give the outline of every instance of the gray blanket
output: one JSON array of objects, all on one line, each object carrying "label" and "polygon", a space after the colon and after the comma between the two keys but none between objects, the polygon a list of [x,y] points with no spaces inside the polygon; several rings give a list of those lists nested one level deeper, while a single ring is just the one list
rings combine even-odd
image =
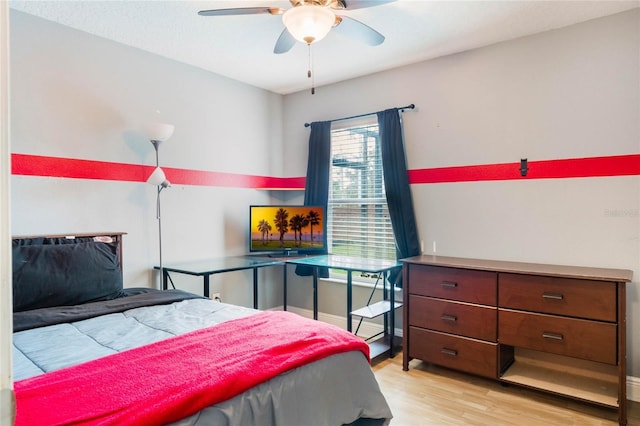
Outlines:
[{"label": "gray blanket", "polygon": [[[229,400],[206,409],[177,423],[181,425],[338,425],[358,421],[362,424],[367,419],[381,419],[371,424],[387,424],[392,415],[368,364],[359,352],[352,352],[332,356],[281,375]],[[258,312],[252,309],[197,298],[161,305],[140,307],[71,322],[30,329],[14,333],[14,377],[16,381],[150,343],[236,318],[251,315]]]}]

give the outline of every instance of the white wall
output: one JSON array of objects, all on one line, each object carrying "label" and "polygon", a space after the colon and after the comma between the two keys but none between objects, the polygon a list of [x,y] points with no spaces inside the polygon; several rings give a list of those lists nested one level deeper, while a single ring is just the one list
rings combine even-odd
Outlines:
[{"label": "white wall", "polygon": [[[282,126],[282,97],[211,73],[12,10],[11,15],[12,125],[11,140],[14,153],[54,156],[132,164],[156,164],[153,147],[140,132],[141,127],[154,120],[175,124],[174,136],[160,146],[160,166],[196,170],[271,176],[281,176]],[[128,287],[154,285],[151,267],[158,262],[158,236],[155,205],[156,188],[145,183],[22,176],[12,176],[13,235],[107,231],[124,231],[125,282]],[[165,263],[244,253],[248,244],[248,204],[268,204],[270,193],[251,189],[174,185],[162,193],[163,259]],[[226,300],[250,304],[252,299],[249,285],[229,285],[224,290]],[[202,279],[174,276],[183,287],[196,292],[202,292]],[[212,281],[213,292],[224,286],[223,276],[215,276]]]},{"label": "white wall", "polygon": [[[417,109],[403,113],[409,169],[519,162],[522,157],[533,161],[640,153],[640,9],[629,12],[482,48],[316,89],[315,96],[306,91],[284,97],[285,170],[288,176],[304,175],[308,129],[303,127],[304,122],[332,119],[415,103]],[[437,253],[441,255],[631,269],[635,280],[628,288],[628,374],[640,377],[640,305],[638,285],[640,278],[640,177],[621,177],[497,181],[412,185],[420,236],[425,242],[425,252],[432,252],[432,242],[437,241]]]}]

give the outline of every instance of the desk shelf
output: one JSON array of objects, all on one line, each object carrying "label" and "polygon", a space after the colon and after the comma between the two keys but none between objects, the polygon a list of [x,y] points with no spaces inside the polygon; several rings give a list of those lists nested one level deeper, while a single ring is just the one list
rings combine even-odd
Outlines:
[{"label": "desk shelf", "polygon": [[[393,358],[394,354],[394,348],[401,346],[401,339],[395,336],[395,321],[392,319],[395,315],[395,310],[402,307],[403,303],[394,299],[388,299],[386,285],[385,281],[383,281],[382,291],[385,299],[378,302],[372,303],[350,312],[350,316],[354,316],[360,318],[356,332],[357,333],[364,318],[371,319],[382,316],[384,317],[383,331],[364,339],[366,340],[370,348],[370,357],[372,360],[386,354]],[[389,291],[391,297],[395,297],[395,287]],[[386,276],[381,279],[387,280]],[[375,285],[372,292],[376,290]]]},{"label": "desk shelf", "polygon": [[[391,336],[390,335],[386,336],[383,336],[376,340],[368,343],[370,350],[370,358],[372,361],[375,359],[381,358],[386,355],[389,354],[392,347],[391,340]],[[402,338],[394,335],[393,346],[395,348],[402,346]]]},{"label": "desk shelf", "polygon": [[[369,305],[353,311],[350,313],[353,315],[369,319],[371,319],[387,313],[391,311],[390,302],[389,300],[384,300],[379,302]],[[402,306],[401,302],[394,301],[394,310]]]},{"label": "desk shelf", "polygon": [[[391,282],[387,288],[387,280],[390,272],[403,266],[398,262],[387,260],[339,255],[320,255],[306,258],[289,260],[287,263],[299,265],[306,265],[314,268],[313,280],[313,287],[314,319],[317,319],[317,304],[318,270],[323,268],[343,270],[347,272],[347,330],[351,332],[353,315],[360,317],[360,322],[364,318],[372,318],[382,315],[384,316],[384,322],[383,333],[385,338],[395,333],[395,316],[390,306],[397,303],[393,310],[401,305],[395,301],[395,289]],[[353,271],[357,272],[377,275],[376,285],[372,288],[372,295],[376,288],[378,280],[382,282],[383,301],[356,310],[352,309],[352,290],[353,282]],[[393,358],[395,346],[391,344],[386,352]],[[389,343],[394,343],[394,340],[389,339]],[[370,297],[367,303],[372,302]]]}]

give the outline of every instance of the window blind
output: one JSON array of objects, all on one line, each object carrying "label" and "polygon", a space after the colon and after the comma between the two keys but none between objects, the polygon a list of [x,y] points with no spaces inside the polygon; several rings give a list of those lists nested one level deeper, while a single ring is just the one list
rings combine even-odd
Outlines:
[{"label": "window blind", "polygon": [[332,129],[331,148],[331,168],[328,207],[328,238],[329,250],[332,254],[395,260],[396,256],[395,242],[386,200],[377,119],[370,123]]}]

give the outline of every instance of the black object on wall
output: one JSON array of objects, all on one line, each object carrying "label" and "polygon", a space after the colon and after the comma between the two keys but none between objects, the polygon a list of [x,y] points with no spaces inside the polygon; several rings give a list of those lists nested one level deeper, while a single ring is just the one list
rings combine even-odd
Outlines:
[{"label": "black object on wall", "polygon": [[523,177],[527,175],[528,169],[528,160],[526,159],[521,159],[520,162],[520,172]]}]

